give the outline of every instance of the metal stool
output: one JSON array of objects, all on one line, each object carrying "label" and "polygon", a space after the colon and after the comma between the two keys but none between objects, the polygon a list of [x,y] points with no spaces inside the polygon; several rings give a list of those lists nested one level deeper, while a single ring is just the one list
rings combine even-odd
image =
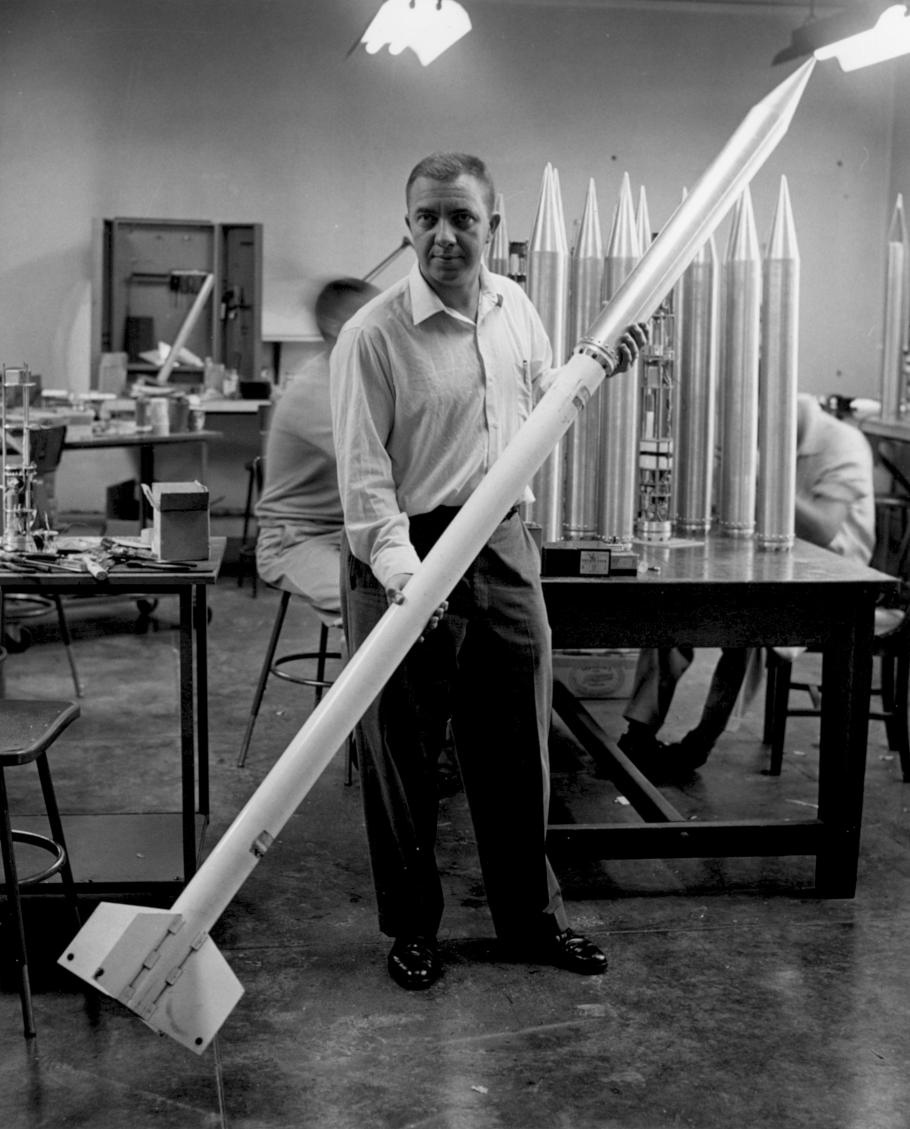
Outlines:
[{"label": "metal stool", "polygon": [[[323,622],[320,627],[318,650],[310,652],[292,652],[275,658],[275,654],[292,593],[283,589],[256,689],[246,729],[237,762],[237,767],[243,767],[268,678],[272,674],[287,681],[314,688],[315,692],[314,705],[318,705],[325,689],[329,688],[334,681],[325,677],[326,661],[343,657],[339,651],[328,651],[328,637],[329,627]],[[282,668],[291,663],[305,660],[316,661],[315,677],[304,677]],[[347,775],[350,784],[351,762],[349,741]]]},{"label": "metal stool", "polygon": [[[19,971],[19,986],[25,1038],[30,1038],[36,1035],[30,987],[21,894],[21,887],[39,883],[60,872],[65,894],[72,908],[77,928],[82,925],[70,863],[46,754],[49,747],[59,735],[81,713],[78,705],[67,701],[15,700],[2,699],[0,703],[0,847],[5,882],[3,888],[13,913],[15,955]],[[11,825],[4,769],[36,762],[51,834],[50,838],[33,832],[14,830]],[[21,877],[16,866],[15,843],[27,844],[50,853],[54,857],[43,870]]]},{"label": "metal stool", "polygon": [[238,553],[238,567],[237,586],[242,587],[245,574],[250,573],[253,598],[257,595],[256,543],[259,531],[251,528],[255,519],[254,510],[256,500],[261,494],[264,474],[262,456],[257,456],[245,464],[248,479],[240,546]]}]

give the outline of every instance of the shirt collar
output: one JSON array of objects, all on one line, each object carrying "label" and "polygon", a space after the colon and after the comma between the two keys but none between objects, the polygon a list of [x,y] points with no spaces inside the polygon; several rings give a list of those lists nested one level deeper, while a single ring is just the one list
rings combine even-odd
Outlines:
[{"label": "shirt collar", "polygon": [[806,394],[800,394],[799,399],[808,401],[808,410],[806,426],[799,448],[799,453],[805,455],[817,453],[823,446],[821,432],[823,424],[823,410],[815,398]]},{"label": "shirt collar", "polygon": [[[464,321],[470,320],[449,308],[427,282],[420,271],[419,264],[414,263],[408,276],[408,281],[413,321],[416,326],[435,314],[443,312]],[[498,293],[493,283],[493,277],[485,265],[481,264],[480,275],[480,297],[478,311],[478,321],[483,319],[492,307],[502,306],[502,295]]]}]

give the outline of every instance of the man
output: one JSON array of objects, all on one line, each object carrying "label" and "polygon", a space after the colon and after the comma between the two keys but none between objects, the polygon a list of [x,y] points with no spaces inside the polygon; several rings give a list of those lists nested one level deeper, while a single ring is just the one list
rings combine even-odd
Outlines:
[{"label": "man", "polygon": [[[434,853],[437,813],[434,767],[450,715],[459,765],[472,817],[488,902],[498,937],[511,951],[586,974],[603,972],[606,958],[593,943],[569,929],[558,885],[544,853],[549,786],[547,747],[551,699],[550,637],[540,584],[538,551],[519,516],[516,498],[488,542],[362,719],[357,731],[365,819],[381,930],[395,939],[387,961],[390,975],[404,989],[428,989],[441,973],[436,937],[444,908]],[[542,387],[551,377],[551,350],[539,317],[519,285],[488,272],[481,259],[498,224],[492,180],[482,160],[463,154],[435,154],[419,162],[406,182],[407,225],[418,260],[408,276],[368,304],[344,327],[332,358],[333,418],[347,539],[342,551],[347,640],[353,649],[361,645],[390,602],[398,602],[418,564],[529,414]],[[621,368],[633,362],[646,336],[636,327],[624,334],[618,350]]]},{"label": "man", "polygon": [[258,573],[265,581],[302,596],[329,626],[340,625],[339,559],[343,521],[332,436],[329,387],[329,358],[342,324],[377,292],[376,288],[356,278],[340,278],[323,285],[315,304],[316,323],[327,346],[290,381],[272,412],[267,439],[264,487],[255,511],[259,526],[256,551]]},{"label": "man", "polygon": [[[797,451],[794,529],[796,536],[863,564],[869,563],[874,548],[875,518],[872,453],[867,440],[857,428],[824,412],[815,398],[804,394],[797,397]],[[716,741],[727,726],[745,677],[750,651],[743,648],[725,648],[715,669],[700,722],[679,743],[667,746],[656,738],[671,705],[676,684],[693,660],[693,649],[681,644],[675,648],[644,649],[640,652],[632,697],[624,713],[629,729],[619,738],[619,746],[645,774],[658,781],[684,779],[705,763]],[[792,649],[783,649],[783,657],[792,657]]]}]

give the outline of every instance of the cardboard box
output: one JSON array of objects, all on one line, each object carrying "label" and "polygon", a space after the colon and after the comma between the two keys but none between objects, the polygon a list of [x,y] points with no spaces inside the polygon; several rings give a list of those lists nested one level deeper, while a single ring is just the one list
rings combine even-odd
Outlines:
[{"label": "cardboard box", "polygon": [[209,543],[209,493],[207,487],[197,482],[166,482],[152,484],[150,488],[142,488],[153,510],[151,550],[159,560],[207,560],[210,554]]},{"label": "cardboard box", "polygon": [[553,652],[553,676],[563,682],[574,696],[583,699],[627,699],[632,693],[638,653],[638,649],[602,649],[598,650],[558,650]]}]

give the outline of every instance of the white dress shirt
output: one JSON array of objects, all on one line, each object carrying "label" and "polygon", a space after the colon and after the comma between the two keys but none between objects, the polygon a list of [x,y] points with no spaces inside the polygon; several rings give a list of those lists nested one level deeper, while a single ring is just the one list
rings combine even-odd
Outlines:
[{"label": "white dress shirt", "polygon": [[442,506],[462,506],[523,423],[552,377],[550,344],[538,314],[520,285],[481,268],[477,323],[446,306],[422,276],[416,263],[409,275],[367,304],[343,327],[331,358],[331,399],[339,481],[348,539],[354,555],[370,565],[379,583],[386,586],[393,575],[414,572],[420,561],[409,539],[408,515],[424,514]]}]

